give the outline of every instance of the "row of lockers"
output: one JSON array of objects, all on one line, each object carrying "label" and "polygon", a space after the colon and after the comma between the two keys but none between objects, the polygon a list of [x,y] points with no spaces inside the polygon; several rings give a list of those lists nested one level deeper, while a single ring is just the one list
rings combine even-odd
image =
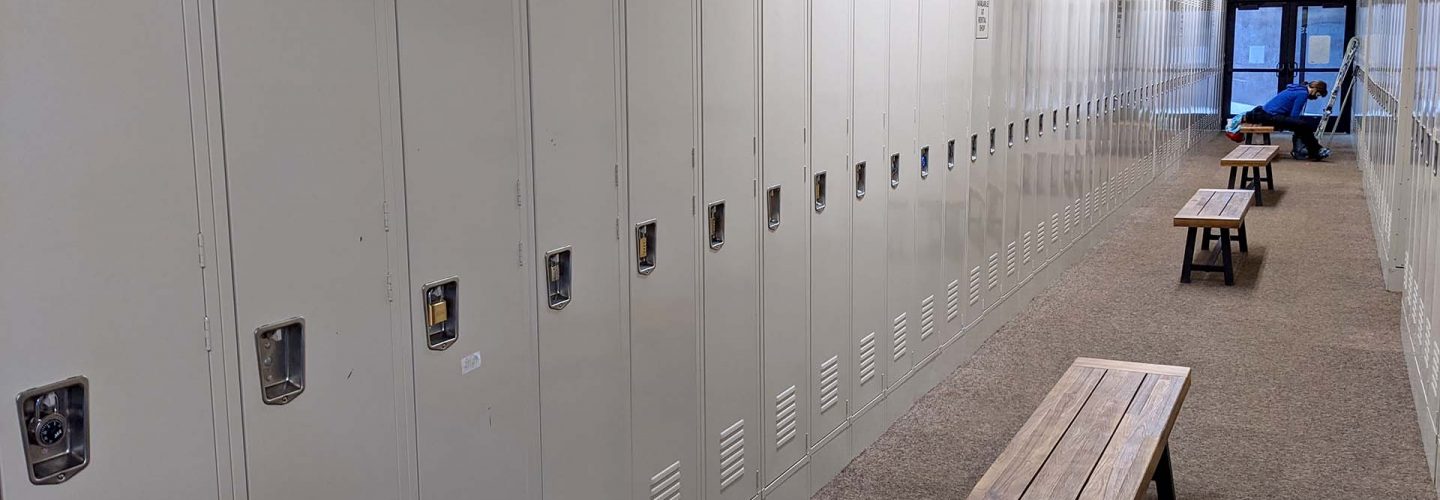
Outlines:
[{"label": "row of lockers", "polygon": [[1437,427],[1440,423],[1440,335],[1431,327],[1440,293],[1440,155],[1440,45],[1433,42],[1440,34],[1440,0],[1373,0],[1360,2],[1358,22],[1362,47],[1356,86],[1359,155],[1387,286],[1404,294],[1402,326],[1422,434],[1434,477],[1436,462]]},{"label": "row of lockers", "polygon": [[0,432],[0,497],[11,499],[114,498],[390,499],[395,498],[805,498],[823,485],[968,354],[1017,300],[1081,251],[1081,242],[1218,121],[1220,2],[1167,0],[994,0],[697,1],[429,0],[407,1],[133,0],[101,4],[9,3],[0,14],[0,264],[0,391],[19,395],[19,432]]}]

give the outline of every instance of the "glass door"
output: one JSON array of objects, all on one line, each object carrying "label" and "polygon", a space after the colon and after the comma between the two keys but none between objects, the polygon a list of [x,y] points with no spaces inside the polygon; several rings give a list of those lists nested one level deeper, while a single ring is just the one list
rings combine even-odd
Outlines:
[{"label": "glass door", "polygon": [[[1224,91],[1227,101],[1226,117],[1242,113],[1265,103],[1288,84],[1322,79],[1334,91],[1346,44],[1354,31],[1351,15],[1353,5],[1350,1],[1321,0],[1281,1],[1273,0],[1238,0],[1230,2],[1227,47],[1227,72]],[[1319,116],[1328,99],[1321,98],[1307,103],[1305,114]],[[1334,114],[1338,120],[1338,131],[1348,131],[1349,123],[1348,109],[1335,109]]]}]

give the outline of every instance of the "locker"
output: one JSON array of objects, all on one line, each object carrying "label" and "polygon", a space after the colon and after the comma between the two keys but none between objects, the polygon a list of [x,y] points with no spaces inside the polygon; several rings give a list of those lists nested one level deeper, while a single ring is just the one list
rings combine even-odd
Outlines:
[{"label": "locker", "polygon": [[970,309],[967,258],[969,243],[969,197],[972,164],[968,160],[968,139],[971,127],[970,116],[974,36],[974,2],[966,0],[949,0],[949,18],[946,38],[949,48],[947,56],[945,117],[945,201],[943,241],[944,248],[943,275],[946,282],[944,332],[946,336],[941,342],[947,342],[959,335],[978,311]]},{"label": "locker", "polygon": [[617,179],[626,178],[619,168],[617,97],[616,11],[610,3],[573,4],[554,0],[531,0],[528,9],[531,127],[533,149],[535,234],[540,313],[538,317],[543,481],[545,498],[620,498],[631,494],[631,478],[651,471],[632,470],[631,462],[613,458],[631,446],[630,346],[622,322],[624,277],[630,253],[621,250],[629,246],[621,226],[622,208]]},{"label": "locker", "polygon": [[702,251],[704,385],[705,389],[703,447],[706,466],[705,497],[711,499],[749,499],[760,490],[761,455],[766,441],[762,413],[759,313],[760,287],[759,278],[760,226],[757,143],[759,120],[758,14],[753,3],[708,1],[701,3],[701,41],[702,197]]},{"label": "locker", "polygon": [[[946,127],[946,102],[949,97],[946,87],[949,68],[949,0],[921,0],[919,7],[919,59],[918,130],[920,157],[916,165],[919,175],[914,177],[917,185],[916,222],[915,296],[920,299],[916,341],[912,348],[914,362],[918,365],[936,352],[948,334],[959,331],[958,324],[952,331],[945,325],[947,280],[943,272],[943,255],[946,183],[949,175],[946,142],[949,136]],[[932,373],[925,376],[917,392],[921,393],[939,380]]]},{"label": "locker", "polygon": [[19,404],[21,392],[80,376],[88,379],[82,406],[92,450],[85,465],[63,477],[40,472],[51,484],[35,485],[24,445],[32,440],[18,422],[15,404],[7,405],[0,435],[0,496],[18,499],[127,498],[168,497],[215,498],[217,491],[217,430],[212,414],[211,369],[222,371],[223,349],[207,353],[205,272],[200,261],[197,177],[208,172],[203,130],[192,130],[192,117],[204,115],[186,98],[200,67],[187,68],[187,49],[198,43],[180,5],[168,2],[78,3],[9,3],[0,17],[0,78],[5,110],[0,117],[0,221],[0,273],[8,284],[0,297],[0,395]]},{"label": "locker", "polygon": [[[278,1],[229,1],[216,3],[216,32],[224,110],[225,185],[233,266],[234,313],[241,385],[248,492],[251,498],[414,497],[412,457],[396,456],[415,436],[396,405],[409,406],[410,336],[393,333],[396,324],[409,325],[406,300],[391,303],[391,275],[400,271],[390,258],[391,247],[403,248],[402,235],[389,231],[391,210],[401,208],[387,189],[399,159],[382,148],[397,135],[393,69],[379,64],[395,56],[393,11],[352,9],[338,3],[297,5]],[[272,345],[304,351],[287,376],[301,387],[272,386],[258,354]]]},{"label": "locker", "polygon": [[1008,149],[1005,143],[1005,122],[1008,110],[1007,93],[1010,82],[1007,76],[1008,64],[1006,37],[1009,36],[1007,7],[1015,0],[992,0],[989,12],[990,34],[983,49],[984,74],[992,75],[985,87],[987,107],[984,113],[986,122],[982,132],[981,155],[985,161],[983,166],[986,170],[984,240],[985,307],[990,310],[1004,294],[1004,276],[1006,245],[1005,223],[1007,204],[1005,199],[1008,189]]},{"label": "locker", "polygon": [[632,462],[630,485],[632,498],[699,497],[702,480],[699,443],[700,399],[698,362],[699,334],[699,224],[694,198],[698,181],[695,160],[697,129],[694,56],[696,48],[694,3],[659,0],[636,0],[625,3],[626,161],[628,209],[625,239],[628,243],[626,273],[630,286],[629,326]]},{"label": "locker", "polygon": [[[801,465],[810,441],[809,334],[809,281],[807,212],[812,208],[811,179],[807,163],[808,123],[808,1],[788,0],[762,3],[761,166],[765,229],[761,233],[762,263],[762,318],[764,391],[761,407],[765,431],[757,441],[765,447],[763,485],[773,489],[783,473]],[[801,491],[808,489],[808,470],[802,469],[782,479],[798,484]]]},{"label": "locker", "polygon": [[920,313],[922,297],[918,295],[916,285],[916,222],[919,175],[919,148],[917,141],[919,0],[890,0],[888,29],[889,55],[888,115],[885,153],[888,177],[887,220],[886,224],[887,310],[888,327],[883,334],[890,336],[889,367],[886,372],[887,398],[887,420],[892,421],[907,410],[917,396],[916,384],[902,385],[912,375],[923,321]]},{"label": "locker", "polygon": [[[966,265],[967,301],[973,314],[969,320],[972,324],[994,302],[988,291],[993,273],[987,271],[998,257],[990,251],[992,239],[989,234],[990,219],[996,217],[990,205],[996,204],[996,196],[991,188],[993,157],[988,148],[989,129],[991,125],[991,88],[995,83],[992,49],[994,42],[994,2],[985,11],[989,26],[984,39],[977,29],[973,44],[971,61],[974,75],[970,89],[971,101],[968,115],[970,119],[967,153],[969,158],[968,227],[968,244],[965,254]],[[977,18],[980,14],[978,6],[973,12]]]},{"label": "locker", "polygon": [[1000,169],[1004,176],[1003,214],[1001,224],[1001,267],[999,271],[1001,285],[996,291],[1001,297],[1010,291],[1018,282],[1020,252],[1019,241],[1024,166],[1016,146],[1017,125],[1022,104],[1019,100],[1019,92],[1024,85],[1019,48],[1022,42],[1023,26],[1020,22],[1018,6],[1021,0],[1003,0],[994,4],[998,13],[999,39],[997,63],[999,67],[998,72],[1004,83],[1001,94],[996,97],[1004,104],[997,117],[998,137],[997,156],[1002,158]]},{"label": "locker", "polygon": [[1039,82],[1036,74],[1037,46],[1033,41],[1038,31],[1036,23],[1038,17],[1032,6],[1032,0],[1019,0],[1017,7],[1017,29],[1023,30],[1017,47],[1020,81],[1021,88],[1018,92],[1015,139],[1015,146],[1020,163],[1022,184],[1020,205],[1017,277],[1021,281],[1032,275],[1039,260],[1035,248],[1035,236],[1037,224],[1042,216],[1040,207],[1039,188],[1036,148],[1034,137],[1035,116],[1038,111],[1036,88]]},{"label": "locker", "polygon": [[852,443],[856,451],[872,443],[890,425],[884,411],[872,411],[883,398],[892,351],[892,321],[888,315],[887,290],[882,284],[887,283],[887,198],[890,192],[886,144],[887,130],[888,46],[887,31],[889,0],[854,0],[853,29],[853,79],[854,113],[852,143],[852,164],[854,185],[851,232],[852,264],[852,283],[863,285],[853,287],[851,355],[856,368],[852,388],[854,395],[849,411],[852,416]]},{"label": "locker", "polygon": [[846,411],[850,407],[856,366],[851,356],[851,316],[843,312],[851,309],[851,210],[855,186],[850,151],[851,110],[854,104],[852,93],[851,42],[852,2],[846,0],[838,2],[818,2],[811,5],[811,80],[810,109],[812,138],[810,145],[811,183],[810,232],[810,339],[811,477],[809,494],[819,490],[847,464],[852,456]]},{"label": "locker", "polygon": [[[405,209],[410,281],[398,295],[410,304],[409,321],[415,378],[416,449],[421,499],[462,498],[480,490],[501,498],[538,499],[540,491],[539,389],[535,330],[534,261],[517,265],[517,247],[527,238],[531,210],[527,201],[516,198],[527,172],[520,126],[516,18],[512,4],[502,1],[432,0],[397,4],[399,67],[405,83],[401,89],[405,152]],[[432,284],[448,281],[454,284],[453,302],[443,301],[453,336],[431,336]]]}]

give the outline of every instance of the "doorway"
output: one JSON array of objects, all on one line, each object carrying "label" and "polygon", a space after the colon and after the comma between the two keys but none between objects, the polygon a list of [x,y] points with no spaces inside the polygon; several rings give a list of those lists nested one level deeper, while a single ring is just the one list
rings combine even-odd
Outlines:
[{"label": "doorway", "polygon": [[[1268,0],[1238,0],[1229,2],[1227,19],[1226,74],[1223,91],[1226,118],[1264,104],[1288,84],[1316,80],[1325,81],[1333,93],[1338,89],[1336,81],[1348,40],[1354,36],[1353,1],[1319,0],[1284,1]],[[1349,104],[1334,111],[1338,132],[1349,132]],[[1307,115],[1320,116],[1328,99],[1321,98],[1309,102],[1303,112]]]}]

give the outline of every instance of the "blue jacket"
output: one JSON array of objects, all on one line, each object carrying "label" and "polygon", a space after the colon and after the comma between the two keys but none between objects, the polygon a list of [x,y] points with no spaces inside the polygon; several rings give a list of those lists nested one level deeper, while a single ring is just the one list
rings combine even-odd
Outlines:
[{"label": "blue jacket", "polygon": [[1262,108],[1269,114],[1279,116],[1301,117],[1309,98],[1309,88],[1304,84],[1290,84],[1281,92],[1265,104]]}]

